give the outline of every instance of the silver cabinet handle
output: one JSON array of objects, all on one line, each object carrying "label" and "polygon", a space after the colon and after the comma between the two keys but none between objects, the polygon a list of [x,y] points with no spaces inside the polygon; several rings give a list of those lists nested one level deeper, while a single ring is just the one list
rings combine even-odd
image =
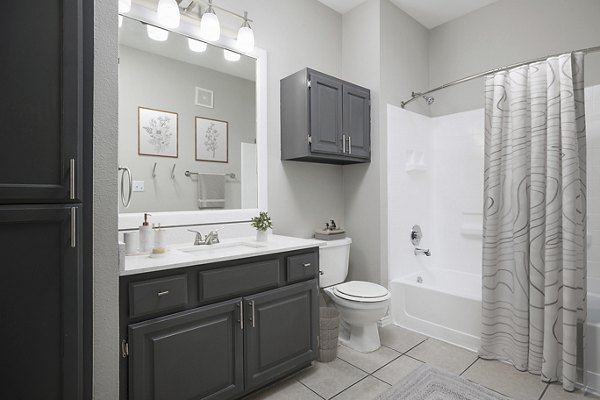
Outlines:
[{"label": "silver cabinet handle", "polygon": [[240,311],[240,327],[242,331],[244,328],[244,314],[243,309],[244,309],[243,305],[243,301],[240,301],[238,307],[239,305]]},{"label": "silver cabinet handle", "polygon": [[75,199],[75,186],[76,182],[75,177],[75,167],[76,169],[75,159],[70,159],[70,166],[69,164],[70,172],[69,170],[70,178],[70,198],[71,200]]},{"label": "silver cabinet handle", "polygon": [[162,296],[168,295],[169,294],[169,290],[165,290],[167,291],[162,291],[157,293],[157,296],[161,297]]},{"label": "silver cabinet handle", "polygon": [[70,245],[73,249],[77,246],[76,229],[77,228],[76,223],[77,223],[76,218],[76,214],[77,208],[75,207],[71,207],[70,220]]},{"label": "silver cabinet handle", "polygon": [[255,303],[254,301],[250,301],[249,303],[251,307],[251,316],[252,326],[254,329],[255,325]]},{"label": "silver cabinet handle", "polygon": [[310,267],[311,265],[311,263],[305,263],[304,262],[303,267]]},{"label": "silver cabinet handle", "polygon": [[342,141],[343,143],[343,153],[346,153],[346,135],[344,134],[342,135],[343,139]]},{"label": "silver cabinet handle", "polygon": [[352,151],[351,146],[352,148],[351,140],[351,136],[348,136],[348,148],[349,154],[352,154]]}]

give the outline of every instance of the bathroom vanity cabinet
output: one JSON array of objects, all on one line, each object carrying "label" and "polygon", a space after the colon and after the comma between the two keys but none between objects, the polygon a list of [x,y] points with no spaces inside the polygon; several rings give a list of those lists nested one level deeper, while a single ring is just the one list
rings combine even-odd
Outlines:
[{"label": "bathroom vanity cabinet", "polygon": [[307,365],[317,357],[318,313],[318,247],[234,260],[125,276],[120,278],[121,400],[182,399],[232,399],[237,398]]},{"label": "bathroom vanity cabinet", "polygon": [[364,163],[370,161],[370,90],[311,69],[306,68],[281,80],[281,160],[291,160],[340,164]]}]

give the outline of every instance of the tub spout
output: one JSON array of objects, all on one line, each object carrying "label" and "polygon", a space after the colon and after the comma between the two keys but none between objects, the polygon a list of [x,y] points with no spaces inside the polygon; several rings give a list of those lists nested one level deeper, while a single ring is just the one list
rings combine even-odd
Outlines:
[{"label": "tub spout", "polygon": [[416,256],[420,255],[431,256],[431,253],[429,249],[423,249],[416,247],[414,251],[414,253]]}]

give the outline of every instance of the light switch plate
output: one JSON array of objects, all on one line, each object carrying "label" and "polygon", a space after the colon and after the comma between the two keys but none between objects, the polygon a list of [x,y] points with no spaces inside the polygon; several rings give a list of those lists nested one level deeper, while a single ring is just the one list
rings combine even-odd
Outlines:
[{"label": "light switch plate", "polygon": [[132,187],[132,191],[135,192],[144,192],[144,181],[133,181]]}]

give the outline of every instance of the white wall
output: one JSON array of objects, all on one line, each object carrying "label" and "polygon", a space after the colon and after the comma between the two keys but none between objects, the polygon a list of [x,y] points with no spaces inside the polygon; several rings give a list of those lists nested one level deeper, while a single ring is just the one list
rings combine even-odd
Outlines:
[{"label": "white wall", "polygon": [[[429,53],[429,76],[431,89],[447,82],[490,69],[552,54],[600,45],[600,1],[594,0],[502,0],[430,30]],[[434,93],[436,101],[431,107],[431,115],[435,116],[480,108],[484,105],[484,85],[483,78],[471,81]],[[586,57],[586,86],[600,84],[600,52]],[[412,90],[419,91],[426,88],[415,86]],[[414,111],[413,103],[407,107]]]},{"label": "white wall", "polygon": [[93,189],[93,217],[94,221],[93,236],[93,389],[93,398],[99,400],[111,400],[118,399],[118,364],[119,360],[118,345],[118,309],[117,222],[117,57],[117,2],[113,0],[97,0],[95,4],[94,95],[94,116],[93,133],[94,155],[93,172],[94,176]]},{"label": "white wall", "polygon": [[[126,209],[120,205],[120,212],[198,210],[197,182],[183,175],[185,171],[213,173],[236,173],[236,180],[227,177],[225,187],[225,209],[241,209],[241,142],[254,143],[256,138],[255,82],[192,64],[161,56],[124,45],[119,45],[119,165],[130,167],[135,181],[145,181],[145,192],[133,192],[130,207]],[[178,113],[178,158],[138,155],[138,106]],[[199,161],[195,160],[195,117],[204,117],[228,122],[228,163]],[[207,108],[195,104],[195,87],[205,88],[214,91],[214,108]],[[171,168],[176,163],[175,178],[171,179]],[[157,164],[156,177],[152,177],[153,163]],[[169,75],[169,79],[159,78]]]},{"label": "white wall", "polygon": [[587,143],[587,181],[588,239],[588,277],[591,277],[600,279],[600,176],[600,85],[585,88]]}]

